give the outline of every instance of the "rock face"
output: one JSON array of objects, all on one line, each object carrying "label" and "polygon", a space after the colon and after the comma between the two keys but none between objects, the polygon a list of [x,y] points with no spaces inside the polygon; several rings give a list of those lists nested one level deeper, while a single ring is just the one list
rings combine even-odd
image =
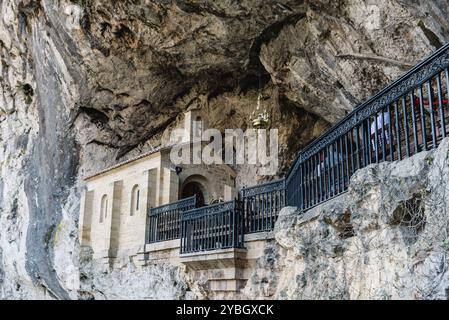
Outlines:
[{"label": "rock face", "polygon": [[137,267],[131,263],[125,265],[119,270],[109,270],[102,265],[95,263],[91,258],[91,251],[86,248],[81,252],[80,259],[80,275],[81,283],[79,291],[79,299],[112,300],[121,300],[134,299],[138,300],[149,299],[169,299],[173,300],[186,299],[195,299],[196,295],[192,292],[186,279],[183,270],[174,266],[167,264],[162,264],[141,268]]},{"label": "rock face", "polygon": [[[264,95],[263,104],[272,115],[272,128],[279,128],[282,166],[285,170],[297,151],[352,108],[448,40],[447,0],[405,2],[401,1],[322,0],[318,1],[202,1],[192,0],[136,1],[2,0],[0,6],[0,298],[78,298],[89,294],[80,293],[80,251],[77,236],[80,191],[83,187],[82,177],[105,167],[163,144],[169,130],[180,121],[181,113],[189,108],[199,108],[212,125],[218,128],[246,128],[259,91]],[[255,175],[250,168],[238,168],[239,185],[252,184]],[[172,291],[174,297],[183,296],[182,289]]]},{"label": "rock face", "polygon": [[248,298],[306,299],[449,299],[449,261],[447,256],[449,248],[449,188],[447,182],[449,178],[449,139],[445,139],[438,150],[420,153],[413,157],[399,162],[371,165],[357,172],[352,178],[348,192],[301,215],[293,208],[283,208],[275,227],[275,241],[266,245],[265,254],[244,290]]},{"label": "rock face", "polygon": [[440,19],[448,13],[447,1],[418,1],[408,4],[402,1],[383,0],[379,1],[367,1],[352,0],[348,1],[310,1],[305,19],[300,19],[282,29],[277,37],[262,45],[260,58],[262,62],[272,77],[273,81],[288,98],[305,109],[331,122],[335,122],[360,102],[416,63],[433,47],[437,47],[446,42],[449,29],[449,23],[441,23]]}]

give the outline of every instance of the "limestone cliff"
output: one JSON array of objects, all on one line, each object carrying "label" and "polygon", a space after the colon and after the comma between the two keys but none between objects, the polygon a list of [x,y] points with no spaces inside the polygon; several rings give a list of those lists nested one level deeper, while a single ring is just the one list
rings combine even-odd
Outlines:
[{"label": "limestone cliff", "polygon": [[[79,281],[90,275],[79,271],[80,255],[77,234],[80,191],[83,177],[116,162],[149,150],[163,143],[169,129],[175,125],[184,110],[198,106],[213,127],[221,129],[247,126],[259,89],[263,92],[264,104],[272,115],[272,127],[280,129],[282,164],[287,166],[297,151],[355,106],[428,54],[449,40],[448,1],[442,0],[405,2],[397,0],[367,1],[356,0],[276,1],[149,0],[145,1],[67,0],[0,0],[0,298],[57,298],[102,297],[98,292],[88,292]],[[191,297],[176,272],[168,268],[163,270],[177,283],[168,297]],[[239,184],[253,184],[257,175],[245,167],[239,173]],[[91,268],[98,278],[97,289],[102,287],[100,273]],[[164,288],[164,285],[148,284],[148,288]]]},{"label": "limestone cliff", "polygon": [[[240,298],[251,299],[448,299],[449,285],[449,185],[449,138],[446,138],[437,150],[418,154],[408,159],[391,163],[374,164],[360,170],[352,177],[348,192],[303,214],[289,206],[282,210],[274,230],[274,239],[266,243],[263,256],[258,259]],[[89,260],[89,252],[83,252],[81,264],[82,275],[81,298],[110,299],[138,298],[199,299],[212,297],[203,278],[192,279],[184,269],[168,265],[152,265],[139,269],[131,264],[124,264],[121,270],[109,271]]]}]

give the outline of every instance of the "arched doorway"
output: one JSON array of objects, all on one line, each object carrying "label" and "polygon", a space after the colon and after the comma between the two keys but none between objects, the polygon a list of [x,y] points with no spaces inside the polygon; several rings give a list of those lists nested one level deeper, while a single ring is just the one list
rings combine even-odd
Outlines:
[{"label": "arched doorway", "polygon": [[204,206],[205,203],[204,198],[204,194],[202,190],[202,186],[199,183],[191,181],[193,182],[189,182],[183,187],[182,194],[182,199],[187,198],[196,195],[197,199],[197,205],[200,206]]}]

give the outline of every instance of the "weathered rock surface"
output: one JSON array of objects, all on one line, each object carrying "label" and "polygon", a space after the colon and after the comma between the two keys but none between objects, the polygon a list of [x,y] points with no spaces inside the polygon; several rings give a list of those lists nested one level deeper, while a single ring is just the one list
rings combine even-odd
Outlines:
[{"label": "weathered rock surface", "polygon": [[371,165],[357,172],[352,178],[348,192],[301,215],[293,208],[283,208],[275,227],[275,241],[266,245],[266,255],[258,261],[258,266],[248,282],[244,292],[248,298],[309,299],[448,299],[449,285],[449,184],[449,139],[445,139],[438,150],[418,154],[411,158],[398,162]]},{"label": "weathered rock surface", "polygon": [[180,268],[167,264],[150,265],[142,268],[130,263],[125,264],[119,269],[110,270],[107,266],[99,264],[91,260],[91,253],[88,248],[84,248],[80,256],[81,284],[79,289],[80,299],[113,300],[172,299],[196,299],[196,295],[191,290],[185,278],[185,273]]},{"label": "weathered rock surface", "polygon": [[[272,127],[279,128],[282,163],[285,168],[299,149],[322,132],[328,124],[340,118],[357,103],[361,102],[420,59],[448,40],[447,0],[403,2],[393,1],[372,2],[358,0],[284,1],[212,1],[194,0],[134,1],[2,0],[0,7],[0,298],[79,298],[79,255],[77,224],[82,177],[116,162],[158,146],[186,109],[199,107],[211,124],[221,129],[225,126],[245,128],[256,101],[259,84],[265,98],[263,102],[273,117]],[[249,167],[239,170],[239,185],[252,184],[255,175]]]},{"label": "weathered rock surface", "polygon": [[335,122],[351,110],[357,104],[421,60],[423,56],[429,54],[432,50],[448,40],[449,23],[441,21],[447,15],[449,8],[446,1],[419,1],[409,2],[384,0],[378,1],[362,1],[358,0],[340,1],[327,1],[310,1],[305,17],[283,27],[278,36],[263,44],[261,48],[261,60],[272,78],[274,84],[278,85],[280,90],[291,101],[331,122]]}]

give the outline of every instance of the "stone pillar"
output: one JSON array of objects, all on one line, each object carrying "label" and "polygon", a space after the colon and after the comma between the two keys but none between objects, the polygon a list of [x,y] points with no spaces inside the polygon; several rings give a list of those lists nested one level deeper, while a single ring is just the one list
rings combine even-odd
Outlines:
[{"label": "stone pillar", "polygon": [[158,173],[158,169],[153,169],[148,171],[146,186],[147,191],[146,194],[146,201],[145,205],[147,210],[152,207],[156,207],[157,205],[157,199],[156,201],[157,194],[156,190]]},{"label": "stone pillar", "polygon": [[81,202],[81,209],[79,221],[79,237],[81,246],[91,246],[91,229],[93,210],[94,191],[89,191],[85,190],[82,195]]},{"label": "stone pillar", "polygon": [[109,211],[108,216],[111,219],[106,219],[109,223],[110,233],[108,253],[110,258],[116,257],[119,244],[120,224],[120,218],[122,198],[123,180],[113,182],[111,196],[112,194],[112,203],[108,210]]},{"label": "stone pillar", "polygon": [[156,180],[154,185],[155,191],[155,201],[153,206],[156,207],[161,205],[162,197],[163,176],[163,171],[160,163],[159,166],[156,170],[155,174]]},{"label": "stone pillar", "polygon": [[176,201],[178,200],[179,180],[179,178],[175,171],[172,170],[168,167],[164,167],[162,168],[163,176],[162,193],[162,197],[161,204],[165,204]]},{"label": "stone pillar", "polygon": [[237,196],[235,188],[232,187],[228,185],[224,185],[224,195],[223,197],[224,201],[229,201],[234,200]]},{"label": "stone pillar", "polygon": [[149,223],[149,216],[148,216],[150,208],[157,206],[156,195],[157,194],[156,189],[156,183],[158,175],[158,169],[153,169],[145,172],[144,177],[146,180],[144,190],[142,197],[142,208],[144,208],[145,212],[142,212],[141,216],[143,220],[138,224],[145,227],[143,237],[142,236],[143,241],[139,241],[140,248],[139,246],[138,252],[143,252],[145,244],[149,241],[148,237]]}]

